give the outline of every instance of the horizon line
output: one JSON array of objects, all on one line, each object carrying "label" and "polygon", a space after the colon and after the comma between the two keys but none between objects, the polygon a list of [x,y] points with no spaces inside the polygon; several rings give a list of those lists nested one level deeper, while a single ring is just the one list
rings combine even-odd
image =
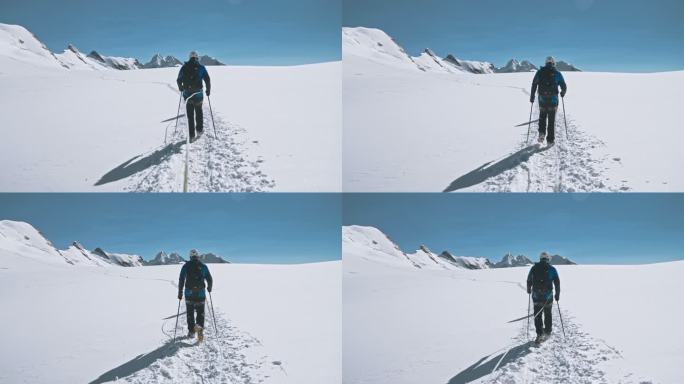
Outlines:
[{"label": "horizon line", "polygon": [[[499,259],[488,256],[478,256],[454,253],[448,249],[444,249],[442,252],[436,253],[427,245],[421,242],[419,246],[412,251],[407,251],[394,240],[395,239],[378,226],[374,225],[350,224],[343,224],[342,228],[355,226],[360,227],[372,228],[378,231],[397,247],[400,252],[408,255],[419,251],[424,247],[429,251],[438,256],[445,252],[449,253],[453,257],[484,258],[493,265],[497,263]],[[667,258],[663,260],[651,262],[636,262],[632,263],[626,262],[607,263],[603,262],[579,262],[567,255],[563,255],[552,251],[546,251],[553,256],[558,256],[578,265],[646,265],[673,262],[684,261],[684,258],[671,259]],[[539,260],[534,260],[524,253],[520,253],[509,250],[501,258],[501,262],[507,255],[516,256],[523,256],[535,264]],[[344,239],[342,245],[342,253],[344,256]],[[501,269],[499,268],[484,268],[487,269]],[[568,265],[566,264],[558,264],[561,265]]]},{"label": "horizon line", "polygon": [[[225,59],[205,53],[199,56],[206,56],[224,63],[224,66],[253,66],[274,67],[293,66],[317,64],[342,61],[342,50],[340,45],[340,50],[337,57],[331,60],[322,60],[308,61],[301,58],[288,56],[281,59],[276,58],[276,61],[281,61],[292,62],[288,64],[227,64]],[[51,53],[55,55],[69,51],[70,46],[74,47],[77,51],[87,56],[93,52],[100,54],[105,51],[91,48],[84,51],[78,48],[76,44],[68,41],[62,50],[54,50],[47,45],[39,36],[30,29],[21,24],[11,23],[7,23],[0,21],[0,25],[14,26],[23,28],[29,33]],[[164,58],[171,56],[182,62],[188,61],[185,59],[181,59],[177,56],[172,54],[162,55],[160,51],[156,51],[150,55],[148,61],[143,61],[145,56],[140,57],[134,56],[112,56],[105,54],[103,55],[108,57],[129,58],[135,59],[142,65],[148,64],[155,55],[159,55]],[[139,68],[142,69],[158,69],[156,68]]]},{"label": "horizon line", "polygon": [[[595,70],[585,70],[580,68],[584,66],[584,64],[580,65],[560,59],[559,61],[565,62],[566,64],[574,66],[580,70],[578,71],[569,71],[572,72],[603,73],[632,73],[636,74],[649,73],[662,73],[684,71],[684,66],[678,69],[660,70],[625,71]],[[375,27],[371,27],[359,25],[355,26],[342,25],[342,29],[347,28],[353,29],[358,28],[375,29],[383,32],[411,58],[418,57],[427,50],[429,50],[436,54],[434,50],[428,46],[423,45],[424,48],[417,53],[418,56],[414,56],[392,35],[383,28]],[[534,61],[527,59],[519,59],[515,57],[511,57],[501,66],[495,65],[494,62],[484,59],[478,59],[466,58],[462,60],[470,61],[485,62],[494,65],[496,69],[505,67],[510,61],[515,60],[520,62],[527,61],[541,69],[541,66],[534,63]],[[457,58],[460,59],[455,53],[447,52],[447,56],[452,55]],[[534,71],[523,72],[508,72],[511,73],[526,73]],[[494,74],[508,74],[506,73],[491,73]],[[442,59],[444,59],[444,57],[437,55]]]}]

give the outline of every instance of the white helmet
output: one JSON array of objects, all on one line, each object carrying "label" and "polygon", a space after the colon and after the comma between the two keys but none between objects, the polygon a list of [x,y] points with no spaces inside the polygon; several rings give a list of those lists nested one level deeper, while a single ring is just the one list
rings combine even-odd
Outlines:
[{"label": "white helmet", "polygon": [[199,258],[199,254],[197,250],[196,249],[192,249],[191,251],[190,249],[190,257],[193,258]]},{"label": "white helmet", "polygon": [[556,64],[556,62],[553,56],[548,56],[545,61],[545,65],[550,63],[551,65],[555,66]]},{"label": "white helmet", "polygon": [[191,51],[189,55],[190,60],[191,59],[194,58],[199,59],[199,56],[197,52],[195,51]]},{"label": "white helmet", "polygon": [[543,260],[550,261],[551,258],[550,254],[545,251],[540,254],[540,261]]}]

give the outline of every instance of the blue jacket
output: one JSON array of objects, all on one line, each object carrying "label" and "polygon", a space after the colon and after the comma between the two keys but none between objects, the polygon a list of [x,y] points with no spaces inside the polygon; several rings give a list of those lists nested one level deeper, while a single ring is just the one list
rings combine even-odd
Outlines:
[{"label": "blue jacket", "polygon": [[[561,72],[552,67],[553,72],[555,85],[555,90],[554,94],[549,97],[542,96],[540,93],[538,96],[538,102],[540,106],[557,106],[559,101],[558,98],[558,87],[560,86],[562,92],[565,93],[567,89],[567,86],[561,73]],[[541,80],[541,71],[550,66],[548,66],[538,70],[535,75],[532,84],[531,95],[534,95],[536,92]]]},{"label": "blue jacket", "polygon": [[[190,260],[183,265],[180,274],[178,286],[179,297],[182,291],[187,301],[204,301],[206,298],[205,287],[204,283],[206,279],[207,287],[211,290],[213,284],[213,280],[208,268],[206,265],[198,261]],[[186,282],[188,271],[192,266],[191,263],[195,263],[195,262],[200,264],[201,280],[199,286],[195,287],[190,287],[186,286]],[[183,290],[184,286],[186,290]]]},{"label": "blue jacket", "polygon": [[[553,296],[553,288],[555,288],[557,294],[560,293],[560,281],[558,273],[555,267],[552,266],[545,261],[540,261],[532,266],[528,274],[527,283],[528,290],[532,289],[532,298],[533,302],[546,302],[552,300]],[[534,276],[537,269],[548,267],[547,276],[545,276],[544,283],[542,286],[535,286]],[[543,273],[543,270],[538,272]]]},{"label": "blue jacket", "polygon": [[[184,71],[190,70],[189,65],[196,59],[192,59],[187,62],[180,68],[177,79],[177,84],[179,89],[183,91],[183,97],[187,99],[191,94],[202,91],[202,82],[199,83],[199,88],[193,89],[185,89],[185,84],[183,84]],[[206,85],[207,91],[210,92],[211,86],[210,78],[205,66],[197,63],[198,67],[198,72],[199,79],[203,80]],[[193,98],[202,99],[204,94],[200,93]]]}]

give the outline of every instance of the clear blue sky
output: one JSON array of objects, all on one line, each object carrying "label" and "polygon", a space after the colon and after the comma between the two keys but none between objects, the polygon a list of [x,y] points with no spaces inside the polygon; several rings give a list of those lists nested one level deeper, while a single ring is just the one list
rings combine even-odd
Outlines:
[{"label": "clear blue sky", "polygon": [[584,70],[599,71],[646,72],[684,69],[684,1],[677,0],[367,0],[344,0],[342,23],[346,26],[363,26],[383,29],[410,53],[416,55],[428,46],[443,57],[450,52],[463,59],[486,60],[502,67],[509,58],[528,59],[538,65],[549,55],[571,62]]},{"label": "clear blue sky", "polygon": [[271,65],[283,65],[340,60],[341,0],[335,0],[143,0],[1,0],[0,5],[0,23],[21,24],[30,30],[54,52],[62,52],[70,42],[86,53],[94,49],[105,55],[136,57],[144,63],[154,54],[173,55],[182,60],[186,59],[189,51],[193,50],[216,57],[228,64]]},{"label": "clear blue sky", "polygon": [[343,223],[374,226],[386,233],[405,251],[414,251],[423,243],[436,253],[447,249],[457,255],[487,257],[497,262],[508,252],[525,255],[536,261],[540,252],[545,250],[563,255],[583,264],[625,264],[646,263],[684,259],[684,194],[657,194],[348,194],[344,196]]},{"label": "clear blue sky", "polygon": [[107,251],[138,254],[146,259],[152,258],[159,251],[176,251],[186,256],[190,248],[196,248],[201,252],[213,252],[233,262],[250,263],[298,263],[340,259],[340,237],[341,208],[339,194],[287,194],[283,193],[253,194],[87,194],[0,194],[0,218],[30,222],[60,249],[65,248],[76,239],[89,249],[101,247]]}]

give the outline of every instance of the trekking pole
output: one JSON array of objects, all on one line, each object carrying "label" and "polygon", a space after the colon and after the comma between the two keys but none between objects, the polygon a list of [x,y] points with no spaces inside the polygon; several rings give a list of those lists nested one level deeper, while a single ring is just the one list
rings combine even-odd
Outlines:
[{"label": "trekking pole", "polygon": [[526,146],[529,140],[529,136],[531,127],[531,121],[532,113],[534,102],[532,102],[531,105],[530,110],[530,114],[528,120],[528,128],[526,140]]},{"label": "trekking pole", "polygon": [[566,335],[565,334],[563,322],[562,315],[560,308],[559,302],[557,301],[556,300],[559,314],[560,322],[561,320],[561,325],[564,337],[564,339],[566,339]]},{"label": "trekking pole", "polygon": [[216,325],[215,314],[213,304],[213,300],[211,294],[211,292],[209,292],[210,303],[212,315],[212,317],[215,329],[215,332],[218,334],[217,326]]},{"label": "trekking pole", "polygon": [[[175,135],[177,131],[177,127],[178,121],[180,114],[180,108],[182,95],[183,94],[179,95],[179,100],[177,112],[175,119],[175,125],[173,134]],[[165,137],[164,144],[167,144],[168,128],[168,124],[165,129]],[[170,119],[162,121],[162,123],[165,122],[172,120],[173,118]]]},{"label": "trekking pole", "polygon": [[174,333],[173,342],[175,342],[177,328],[179,316],[180,316],[180,309],[181,299],[179,299],[178,306],[177,314],[176,319],[176,321],[174,329]]},{"label": "trekking pole", "polygon": [[177,127],[179,118],[181,102],[182,98],[182,94],[183,93],[179,94],[179,101],[177,111],[175,124],[174,131],[174,135],[175,135],[177,131]]},{"label": "trekking pole", "polygon": [[528,314],[527,321],[527,337],[529,340],[529,336],[530,318],[529,316],[530,312],[531,294],[532,293],[529,293],[528,296],[528,305],[527,316]]},{"label": "trekking pole", "polygon": [[211,97],[207,96],[209,103],[211,119],[212,119],[212,123],[215,135],[215,139],[217,139],[218,138],[216,132],[214,120],[212,107],[211,104],[210,98]]},{"label": "trekking pole", "polygon": [[568,132],[566,116],[564,104],[564,97],[561,97],[563,109],[564,120],[566,136],[566,141],[568,137]]}]

